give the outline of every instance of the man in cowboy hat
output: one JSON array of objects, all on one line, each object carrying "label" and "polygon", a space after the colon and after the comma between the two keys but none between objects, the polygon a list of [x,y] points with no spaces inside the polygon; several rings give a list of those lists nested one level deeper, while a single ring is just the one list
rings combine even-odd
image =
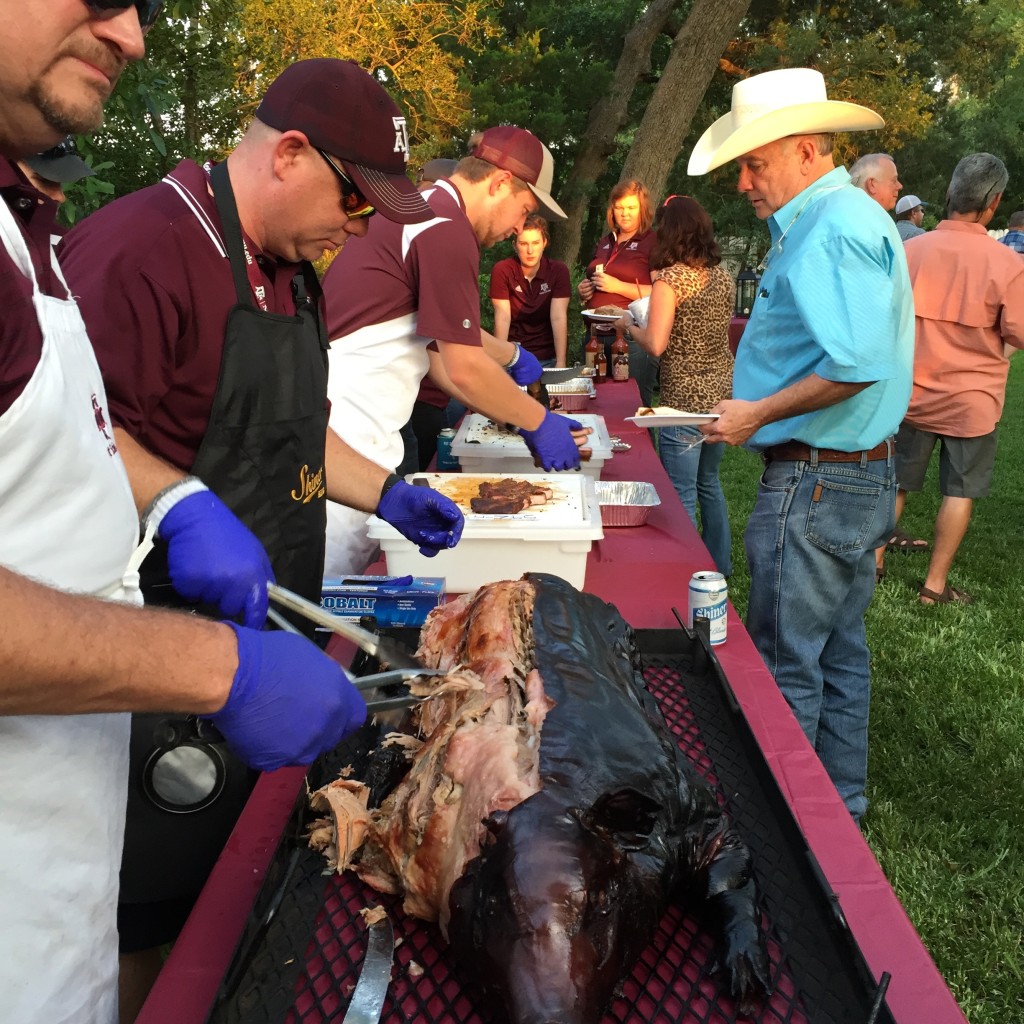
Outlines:
[{"label": "man in cowboy hat", "polygon": [[855,820],[864,814],[870,681],[864,618],[875,585],[873,549],[892,533],[896,487],[891,439],[907,407],[911,387],[914,317],[905,254],[892,220],[832,162],[833,132],[881,128],[883,119],[863,106],[828,100],[822,75],[810,69],[785,69],[755,76],[734,86],[731,112],[714,123],[700,139],[689,160],[689,174],[703,174],[734,159],[739,167],[738,187],[769,227],[772,245],[765,259],[760,291],[735,363],[733,398],[717,405],[718,420],[704,428],[708,441],[746,445],[762,454],[766,465],[745,537],[752,582],[746,627]]}]

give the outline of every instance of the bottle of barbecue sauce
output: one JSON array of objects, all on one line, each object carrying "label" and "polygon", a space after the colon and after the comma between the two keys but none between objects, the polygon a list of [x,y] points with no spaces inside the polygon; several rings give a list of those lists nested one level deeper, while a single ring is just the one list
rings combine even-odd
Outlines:
[{"label": "bottle of barbecue sauce", "polygon": [[619,382],[629,380],[629,350],[627,341],[621,335],[617,335],[611,347],[611,380]]},{"label": "bottle of barbecue sauce", "polygon": [[591,370],[595,370],[596,366],[596,362],[600,346],[599,346],[595,331],[591,328],[589,332],[587,341],[584,348],[585,362],[586,369]]}]

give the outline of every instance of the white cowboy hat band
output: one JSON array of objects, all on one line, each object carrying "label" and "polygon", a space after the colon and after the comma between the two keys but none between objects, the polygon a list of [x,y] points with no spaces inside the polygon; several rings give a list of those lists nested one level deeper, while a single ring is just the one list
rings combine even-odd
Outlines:
[{"label": "white cowboy hat band", "polygon": [[778,70],[757,75],[735,84],[732,95],[732,109],[713,123],[703,134],[694,148],[688,164],[688,175],[701,175],[745,154],[777,140],[794,135],[878,129],[884,126],[884,119],[868,108],[853,103],[827,100],[824,79],[818,71],[803,68]]}]

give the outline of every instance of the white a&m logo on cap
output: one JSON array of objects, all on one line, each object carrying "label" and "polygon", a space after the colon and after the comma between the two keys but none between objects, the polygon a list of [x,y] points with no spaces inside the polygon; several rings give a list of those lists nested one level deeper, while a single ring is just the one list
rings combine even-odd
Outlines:
[{"label": "white a&m logo on cap", "polygon": [[403,152],[405,161],[408,162],[409,156],[409,149],[408,130],[405,118],[401,116],[393,116],[392,120],[395,131],[395,135],[394,152]]}]

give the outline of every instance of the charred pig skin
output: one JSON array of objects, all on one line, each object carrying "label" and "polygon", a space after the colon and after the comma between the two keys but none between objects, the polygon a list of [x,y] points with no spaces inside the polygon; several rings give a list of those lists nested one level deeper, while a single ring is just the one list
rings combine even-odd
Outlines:
[{"label": "charred pig skin", "polygon": [[539,755],[541,790],[509,810],[489,816],[481,851],[451,889],[449,939],[457,955],[506,1007],[512,1024],[595,1024],[649,941],[668,905],[677,898],[703,917],[717,940],[730,994],[748,1013],[768,986],[767,958],[760,933],[749,853],[718,807],[714,795],[690,767],[643,682],[635,636],[615,608],[551,575],[529,574],[535,592],[532,625],[535,664],[553,705],[544,722]]}]

